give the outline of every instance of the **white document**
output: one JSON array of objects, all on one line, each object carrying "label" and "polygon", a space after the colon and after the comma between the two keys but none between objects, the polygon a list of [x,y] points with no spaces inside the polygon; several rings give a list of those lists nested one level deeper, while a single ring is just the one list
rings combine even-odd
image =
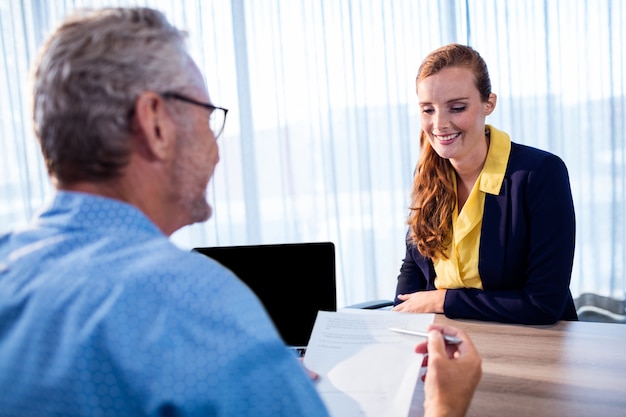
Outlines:
[{"label": "white document", "polygon": [[[319,374],[317,388],[332,417],[407,417],[410,409],[412,414],[419,415],[423,401],[423,384],[416,385],[419,378],[423,355],[415,353],[415,347],[424,338],[389,331],[390,326],[424,332],[434,319],[434,314],[419,314],[347,308],[334,312],[319,311],[304,358],[305,367]],[[414,393],[420,398],[413,399]]]}]

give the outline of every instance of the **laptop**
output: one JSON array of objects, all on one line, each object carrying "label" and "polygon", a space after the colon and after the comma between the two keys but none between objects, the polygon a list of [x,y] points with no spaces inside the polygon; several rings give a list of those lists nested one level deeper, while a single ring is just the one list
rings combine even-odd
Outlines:
[{"label": "laptop", "polygon": [[192,249],[212,258],[228,268],[250,287],[261,301],[286,344],[295,349],[300,356],[304,355],[318,311],[337,311],[336,291],[335,248],[333,242],[315,242],[307,243],[265,244],[258,245],[199,247]]}]

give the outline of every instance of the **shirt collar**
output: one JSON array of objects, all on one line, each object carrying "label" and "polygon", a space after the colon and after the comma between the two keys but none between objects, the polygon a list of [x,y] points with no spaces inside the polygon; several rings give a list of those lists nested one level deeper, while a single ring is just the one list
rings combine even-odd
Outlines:
[{"label": "shirt collar", "polygon": [[491,194],[498,195],[502,186],[511,148],[511,141],[508,134],[495,128],[490,125],[485,125],[490,133],[490,143],[487,156],[481,175],[479,187],[480,191]]}]

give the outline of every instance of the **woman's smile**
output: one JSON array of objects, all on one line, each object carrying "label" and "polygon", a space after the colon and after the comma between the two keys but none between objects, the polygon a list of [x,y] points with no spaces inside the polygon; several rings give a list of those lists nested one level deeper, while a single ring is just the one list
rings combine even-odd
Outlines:
[{"label": "woman's smile", "polygon": [[458,137],[460,137],[461,134],[462,133],[458,132],[456,133],[444,135],[439,135],[433,134],[433,137],[440,142],[446,144],[448,144]]}]

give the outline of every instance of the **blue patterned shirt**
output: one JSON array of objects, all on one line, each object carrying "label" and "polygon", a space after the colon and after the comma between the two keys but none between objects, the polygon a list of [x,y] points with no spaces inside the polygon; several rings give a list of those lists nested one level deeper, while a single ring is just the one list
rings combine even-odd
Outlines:
[{"label": "blue patterned shirt", "polygon": [[228,270],[206,256],[177,248],[147,217],[134,207],[118,201],[81,193],[58,192],[44,210],[26,227],[0,237],[0,416],[290,416],[328,416],[311,380],[293,353],[288,350],[255,295]]}]

